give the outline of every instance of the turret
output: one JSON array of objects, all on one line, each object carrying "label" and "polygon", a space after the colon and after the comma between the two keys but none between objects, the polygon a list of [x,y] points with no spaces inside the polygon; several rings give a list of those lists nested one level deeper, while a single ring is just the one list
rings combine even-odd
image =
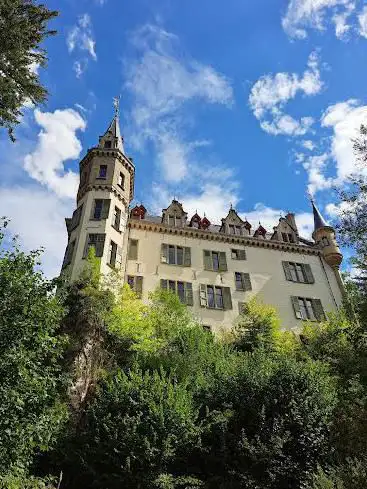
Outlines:
[{"label": "turret", "polygon": [[323,256],[327,264],[334,269],[338,269],[343,260],[343,256],[336,241],[335,232],[334,228],[327,223],[321,214],[313,200],[312,202],[314,220],[314,230],[312,236],[317,245],[319,246],[322,251]]}]

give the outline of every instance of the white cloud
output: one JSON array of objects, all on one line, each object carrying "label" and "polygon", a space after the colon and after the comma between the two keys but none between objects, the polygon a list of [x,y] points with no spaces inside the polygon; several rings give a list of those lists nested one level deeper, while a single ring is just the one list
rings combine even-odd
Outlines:
[{"label": "white cloud", "polygon": [[352,140],[356,138],[361,124],[367,122],[367,106],[359,105],[358,100],[350,99],[350,100],[330,106],[323,115],[321,123],[323,127],[328,127],[333,129],[333,133],[331,147],[331,153],[336,165],[336,183],[339,185],[343,184],[346,180],[356,169],[355,163],[356,159],[353,150],[353,144]]},{"label": "white cloud", "polygon": [[314,121],[309,117],[302,117],[299,121],[283,112],[284,106],[299,93],[309,96],[318,94],[323,89],[323,83],[320,76],[318,55],[314,52],[310,56],[308,62],[308,66],[302,76],[295,73],[278,73],[274,75],[269,74],[261,77],[252,87],[249,98],[249,104],[255,116],[260,122],[262,129],[271,134],[276,135],[282,134],[292,136],[297,136],[306,134],[310,129]]},{"label": "white cloud", "polygon": [[316,147],[314,142],[311,140],[306,140],[302,141],[302,146],[306,149],[310,151],[313,151],[315,148]]},{"label": "white cloud", "polygon": [[182,111],[185,103],[193,100],[210,104],[220,104],[229,107],[233,102],[233,93],[231,85],[225,76],[219,73],[212,67],[201,63],[183,54],[176,36],[159,27],[148,24],[136,31],[132,39],[135,48],[138,52],[137,59],[129,63],[127,73],[127,86],[133,95],[134,103],[131,115],[133,130],[132,141],[136,148],[141,149],[147,141],[151,142],[157,153],[157,161],[162,173],[161,177],[169,181],[178,182],[187,176],[191,162],[191,155],[195,142],[184,141],[183,130],[185,123]]},{"label": "white cloud", "polygon": [[59,197],[66,197],[75,198],[79,179],[78,174],[71,171],[72,170],[65,171],[64,167],[64,163],[69,160],[79,158],[82,147],[80,142],[76,135],[77,130],[85,131],[86,123],[79,113],[72,109],[58,110],[52,113],[48,112],[42,112],[37,109],[34,112],[36,122],[42,128],[38,136],[38,142],[34,151],[26,155],[24,159],[24,167],[31,177],[55,192]]},{"label": "white cloud", "polygon": [[[73,53],[74,51],[85,52],[95,61],[97,60],[96,47],[96,43],[93,37],[91,19],[89,15],[85,13],[78,18],[77,24],[72,27],[68,34],[66,42],[67,42],[68,52]],[[76,60],[73,65],[73,68],[76,74],[79,79],[86,69],[88,64],[88,57],[84,57],[84,58]]]},{"label": "white cloud", "polygon": [[325,190],[331,188],[334,183],[334,179],[325,176],[325,171],[327,167],[329,160],[329,155],[326,153],[320,155],[316,155],[309,157],[303,161],[303,166],[308,174],[308,182],[309,180],[308,189],[309,193],[313,195],[318,191]]},{"label": "white cloud", "polygon": [[307,37],[307,33],[306,28],[312,28],[322,31],[325,27],[325,19],[331,18],[328,12],[329,8],[334,10],[337,7],[343,11],[345,9],[351,9],[355,2],[348,0],[290,0],[286,13],[282,20],[282,24],[284,29],[289,36],[295,38],[303,39]]},{"label": "white cloud", "polygon": [[0,205],[2,214],[12,219],[9,226],[10,232],[19,235],[22,244],[27,251],[45,247],[45,252],[42,256],[42,268],[49,278],[59,274],[67,240],[67,235],[64,218],[71,215],[73,204],[71,200],[66,201],[58,198],[53,193],[36,186],[24,187],[0,188]]},{"label": "white cloud", "polygon": [[345,10],[341,12],[335,13],[332,19],[335,25],[335,34],[338,39],[345,39],[347,33],[351,30],[351,25],[346,23],[351,15],[355,8],[355,3],[351,3],[347,5]]},{"label": "white cloud", "polygon": [[367,38],[367,6],[365,6],[358,16],[359,26],[359,32],[362,37]]}]

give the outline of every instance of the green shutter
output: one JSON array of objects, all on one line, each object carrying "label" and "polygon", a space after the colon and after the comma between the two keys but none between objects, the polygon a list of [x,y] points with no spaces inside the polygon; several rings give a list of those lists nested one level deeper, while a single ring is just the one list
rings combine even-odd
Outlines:
[{"label": "green shutter", "polygon": [[185,301],[187,305],[192,306],[193,306],[193,296],[192,283],[185,282]]},{"label": "green shutter", "polygon": [[110,206],[110,199],[104,199],[103,202],[102,210],[101,215],[101,219],[108,219]]},{"label": "green shutter", "polygon": [[247,291],[251,291],[252,289],[252,285],[249,273],[243,273],[242,275],[242,279],[244,286],[244,290]]},{"label": "green shutter", "polygon": [[200,284],[199,292],[200,296],[200,306],[203,307],[207,307],[207,286],[204,284]]},{"label": "green shutter", "polygon": [[246,250],[244,249],[239,249],[238,252],[238,260],[246,260]]},{"label": "green shutter", "polygon": [[86,238],[86,240],[83,253],[83,258],[86,258],[88,254],[89,237],[90,235],[88,234]]},{"label": "green shutter", "polygon": [[105,235],[97,235],[97,240],[95,246],[95,251],[96,257],[101,257],[103,256],[105,240]]},{"label": "green shutter", "polygon": [[322,304],[320,299],[312,299],[312,305],[315,316],[318,322],[319,321],[324,321],[325,319],[325,314],[323,309]]},{"label": "green shutter", "polygon": [[184,266],[191,267],[191,248],[189,247],[184,247]]},{"label": "green shutter", "polygon": [[291,272],[289,264],[289,262],[285,261],[282,262],[285,275],[287,281],[293,281],[292,278]]},{"label": "green shutter", "polygon": [[231,295],[231,291],[229,287],[224,287],[222,288],[223,296],[223,308],[226,310],[232,309],[232,302]]},{"label": "green shutter", "polygon": [[129,245],[128,258],[131,260],[137,260],[138,258],[138,241],[133,239],[130,239],[129,241]]},{"label": "green shutter", "polygon": [[168,282],[166,279],[161,279],[160,283],[161,285],[161,289],[166,290],[167,290]]},{"label": "green shutter", "polygon": [[168,244],[162,244],[161,247],[161,262],[164,263],[168,263]]},{"label": "green shutter", "polygon": [[213,264],[211,254],[211,252],[207,250],[205,250],[203,251],[204,255],[204,266],[205,270],[213,270]]},{"label": "green shutter", "polygon": [[122,247],[118,246],[117,248],[116,261],[116,265],[115,263],[116,268],[121,269],[122,261],[122,256],[123,252]]},{"label": "green shutter", "polygon": [[295,315],[297,319],[302,319],[302,315],[300,309],[298,297],[294,296],[292,296],[291,299]]},{"label": "green shutter", "polygon": [[139,297],[141,297],[143,288],[143,277],[141,276],[136,276],[135,279],[135,291]]},{"label": "green shutter", "polygon": [[304,264],[303,266],[303,270],[306,281],[308,284],[312,284],[315,282],[314,277],[311,268],[312,267],[308,264]]},{"label": "green shutter", "polygon": [[219,255],[219,271],[227,271],[227,267],[226,254],[225,252],[220,252]]}]

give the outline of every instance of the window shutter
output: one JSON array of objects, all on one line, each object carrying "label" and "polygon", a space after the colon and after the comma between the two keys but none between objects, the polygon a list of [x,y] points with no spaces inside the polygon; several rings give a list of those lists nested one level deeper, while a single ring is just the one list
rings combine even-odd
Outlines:
[{"label": "window shutter", "polygon": [[296,318],[298,319],[302,319],[302,315],[300,309],[298,298],[299,297],[293,296],[291,298],[295,314]]},{"label": "window shutter", "polygon": [[192,283],[186,282],[185,285],[185,294],[186,304],[190,306],[193,306],[193,296]]},{"label": "window shutter", "polygon": [[285,275],[287,281],[293,281],[290,269],[289,262],[285,261],[282,262],[283,266]]},{"label": "window shutter", "polygon": [[227,271],[227,267],[226,254],[225,252],[220,252],[219,255],[219,271]]},{"label": "window shutter", "polygon": [[238,259],[241,260],[246,260],[246,250],[244,249],[239,249],[238,252]]},{"label": "window shutter", "polygon": [[128,258],[131,260],[137,260],[138,256],[138,241],[136,240],[129,240],[129,247]]},{"label": "window shutter", "polygon": [[204,266],[205,270],[213,270],[213,265],[211,256],[211,252],[207,250],[204,250]]},{"label": "window shutter", "polygon": [[105,240],[105,235],[97,235],[97,241],[95,245],[95,249],[96,257],[101,257],[103,256]]},{"label": "window shutter", "polygon": [[124,232],[126,227],[126,222],[125,217],[121,214],[120,213],[120,217],[119,230],[122,232]]},{"label": "window shutter", "polygon": [[191,265],[191,248],[189,247],[184,247],[184,266],[190,267]]},{"label": "window shutter", "polygon": [[143,288],[143,277],[141,276],[136,276],[135,279],[135,291],[139,297],[141,297]]},{"label": "window shutter", "polygon": [[200,290],[199,288],[200,298],[200,306],[203,307],[207,307],[207,288],[205,284],[200,284]]},{"label": "window shutter", "polygon": [[122,256],[123,250],[122,252],[122,247],[118,246],[117,248],[116,261],[116,268],[121,269],[122,261]]},{"label": "window shutter", "polygon": [[306,281],[306,283],[311,284],[312,284],[315,282],[314,277],[311,268],[312,267],[308,264],[304,264],[303,267],[304,274]]},{"label": "window shutter", "polygon": [[164,263],[168,263],[168,244],[162,244],[161,247],[161,262]]},{"label": "window shutter", "polygon": [[108,219],[110,206],[110,199],[104,199],[103,202],[102,210],[101,215],[101,219]]},{"label": "window shutter", "polygon": [[320,299],[312,299],[312,305],[316,319],[319,321],[321,321],[325,320],[325,314],[323,309],[322,304]]},{"label": "window shutter", "polygon": [[89,237],[90,235],[88,234],[86,238],[86,240],[83,253],[83,258],[86,258],[88,254]]},{"label": "window shutter", "polygon": [[231,292],[229,287],[224,287],[222,288],[223,294],[223,308],[226,310],[232,309],[232,305]]},{"label": "window shutter", "polygon": [[247,291],[251,291],[252,289],[252,285],[249,273],[244,273],[242,274],[243,278],[244,290]]},{"label": "window shutter", "polygon": [[160,283],[161,285],[161,289],[166,290],[167,290],[168,281],[165,279],[161,279]]}]

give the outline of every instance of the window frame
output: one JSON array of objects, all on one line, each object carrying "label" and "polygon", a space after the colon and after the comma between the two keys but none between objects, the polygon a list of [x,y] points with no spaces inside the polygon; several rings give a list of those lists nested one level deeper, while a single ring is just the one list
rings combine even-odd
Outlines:
[{"label": "window frame", "polygon": [[245,249],[237,248],[231,248],[231,259],[234,260],[239,261],[243,261],[247,259],[246,252],[246,250]]},{"label": "window frame", "polygon": [[[119,172],[118,180],[117,185],[123,190],[125,190],[125,175],[121,172]],[[121,184],[120,181],[120,177],[121,179]]]},{"label": "window frame", "polygon": [[200,300],[200,306],[208,309],[219,310],[232,310],[233,306],[230,287],[214,285],[215,284],[200,284],[199,288]]},{"label": "window frame", "polygon": [[[182,280],[162,279],[160,281],[160,288],[163,290],[170,290],[179,297],[180,301],[188,306],[194,306],[193,297],[193,291],[192,282],[187,282]],[[179,284],[183,284],[183,298],[179,293]],[[173,283],[173,288],[172,286]]]},{"label": "window frame", "polygon": [[[161,243],[161,263],[163,263],[172,266],[187,267],[191,267],[191,248],[189,247],[174,244],[166,243]],[[179,263],[179,259],[182,255],[182,263]]]},{"label": "window frame", "polygon": [[[217,273],[224,272],[228,271],[228,266],[227,259],[225,251],[209,250],[203,250],[203,258],[204,270],[209,271],[213,271]],[[217,257],[218,268],[216,268],[213,256]]]},{"label": "window frame", "polygon": [[[99,170],[98,174],[97,179],[107,179],[107,177],[108,165],[102,164],[103,165],[99,165]],[[101,170],[104,169],[103,171]]]}]

